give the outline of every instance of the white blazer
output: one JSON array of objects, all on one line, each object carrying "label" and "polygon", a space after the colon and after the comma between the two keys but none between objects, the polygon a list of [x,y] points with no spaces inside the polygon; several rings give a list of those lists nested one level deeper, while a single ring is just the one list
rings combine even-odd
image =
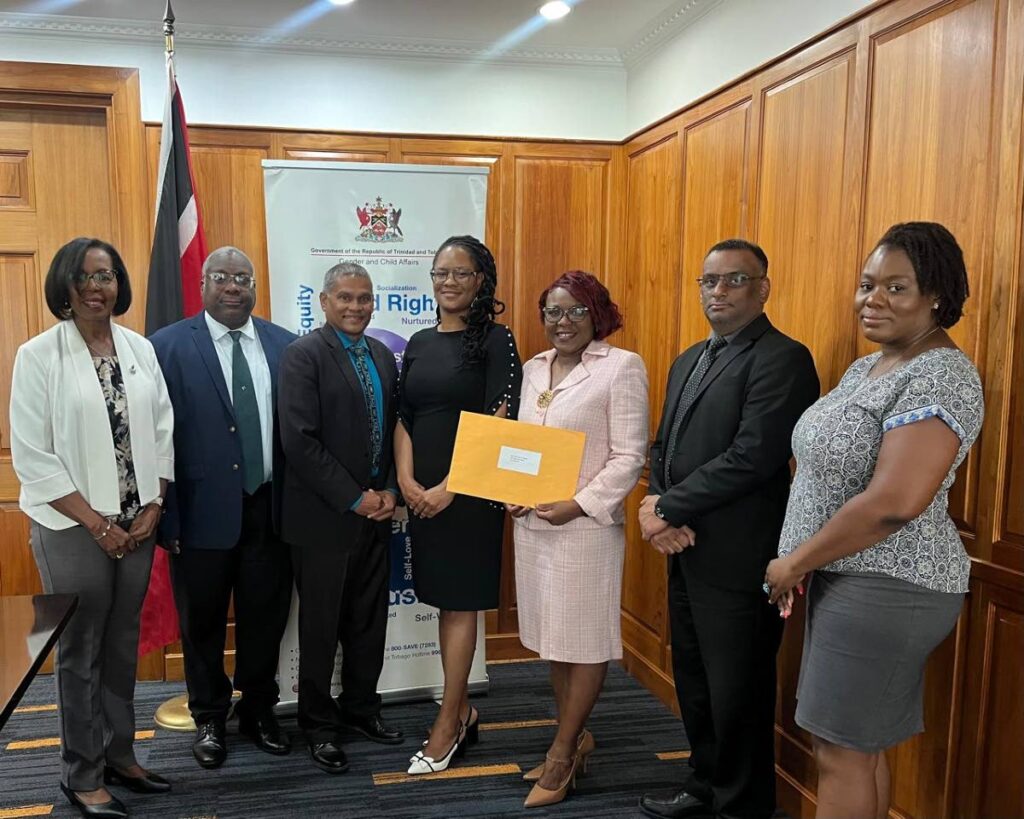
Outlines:
[{"label": "white blazer", "polygon": [[514,522],[531,529],[587,529],[624,524],[624,500],[636,485],[647,456],[648,438],[648,380],[643,360],[635,353],[614,347],[603,341],[592,341],[583,352],[582,360],[554,390],[550,403],[544,408],[537,400],[550,387],[552,362],[556,354],[553,349],[539,354],[525,363],[518,419],[524,422],[585,432],[586,438],[575,500],[587,515],[556,528],[532,512]]},{"label": "white blazer", "polygon": [[[120,515],[120,491],[110,422],[100,383],[88,347],[73,321],[65,320],[28,341],[18,349],[14,365],[10,409],[12,465],[21,483],[19,506],[31,519],[53,530],[69,529],[77,523],[53,509],[48,503],[78,490],[94,510],[106,517]],[[164,380],[151,343],[138,333],[113,324],[113,340],[125,384],[133,462],[141,504],[151,503],[159,494],[159,479],[173,480],[173,412]]]}]

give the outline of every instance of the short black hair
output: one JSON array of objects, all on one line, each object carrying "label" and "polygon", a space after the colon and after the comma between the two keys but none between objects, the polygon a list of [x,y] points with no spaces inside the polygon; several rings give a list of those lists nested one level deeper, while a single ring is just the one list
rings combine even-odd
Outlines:
[{"label": "short black hair", "polygon": [[763,275],[767,276],[769,263],[768,258],[763,249],[758,245],[754,243],[743,239],[735,238],[731,238],[719,242],[712,246],[705,255],[705,259],[714,252],[732,250],[741,250],[749,252],[756,257],[760,265]]},{"label": "short black hair", "polygon": [[96,248],[105,251],[111,258],[118,286],[118,292],[113,311],[114,315],[119,316],[125,313],[130,307],[132,300],[131,286],[125,265],[118,251],[110,244],[97,238],[79,237],[67,243],[58,250],[52,260],[44,282],[44,296],[50,312],[59,320],[71,319],[69,292],[75,285],[75,278],[81,271],[87,252],[91,249]]},{"label": "short black hair", "polygon": [[919,290],[924,294],[936,297],[938,306],[935,311],[937,323],[945,329],[955,325],[963,315],[963,306],[969,295],[968,278],[962,250],[952,233],[940,223],[917,221],[892,225],[877,243],[875,250],[882,247],[902,250],[909,258],[914,270]]}]

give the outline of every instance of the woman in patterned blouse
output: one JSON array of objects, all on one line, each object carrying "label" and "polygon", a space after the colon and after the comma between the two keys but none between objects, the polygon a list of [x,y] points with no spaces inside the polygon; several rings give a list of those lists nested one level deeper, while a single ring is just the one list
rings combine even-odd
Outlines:
[{"label": "woman in patterned blouse", "polygon": [[960,319],[969,288],[962,252],[951,232],[932,222],[897,224],[887,231],[865,263],[854,304],[863,335],[882,349],[853,363],[837,387],[806,411],[793,432],[793,449],[798,464],[777,557],[767,567],[764,591],[786,617],[792,609],[794,588],[812,571],[795,722],[812,734],[818,773],[818,817],[885,817],[889,806],[889,774],[884,751],[923,730],[923,669],[928,656],[954,628],[968,584],[970,563],[956,526],[947,511],[948,491],[982,424],[983,396],[977,369],[945,332]]},{"label": "woman in patterned blouse", "polygon": [[168,481],[173,480],[173,413],[164,380],[150,341],[110,320],[128,311],[132,293],[124,263],[114,247],[98,239],[76,238],[61,248],[53,259],[44,284],[47,306],[59,322],[18,349],[12,378],[10,415],[12,464],[21,483],[20,507],[30,519],[32,549],[45,591],[78,595],[78,607],[57,645],[55,670],[60,723],[63,793],[85,816],[124,817],[127,809],[106,787],[115,784],[139,793],[166,792],[171,784],[139,766],[132,749],[135,735],[134,694],[140,613],[149,578],[156,530]]}]

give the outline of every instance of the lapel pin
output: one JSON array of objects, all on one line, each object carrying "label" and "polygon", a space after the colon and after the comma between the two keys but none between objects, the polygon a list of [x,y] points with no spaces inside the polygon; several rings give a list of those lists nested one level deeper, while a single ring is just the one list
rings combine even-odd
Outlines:
[{"label": "lapel pin", "polygon": [[135,374],[136,370],[135,364],[131,364],[129,368],[129,373],[131,374]]}]

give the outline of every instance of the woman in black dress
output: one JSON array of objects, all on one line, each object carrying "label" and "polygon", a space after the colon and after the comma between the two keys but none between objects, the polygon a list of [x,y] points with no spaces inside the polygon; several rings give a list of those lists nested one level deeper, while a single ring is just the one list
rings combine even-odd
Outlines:
[{"label": "woman in black dress", "polygon": [[495,298],[496,270],[494,258],[486,246],[470,235],[446,239],[434,258],[431,274],[438,311],[438,326],[414,333],[406,348],[400,382],[399,422],[395,434],[395,452],[399,486],[408,507],[415,589],[419,600],[440,609],[439,634],[444,680],[442,704],[426,745],[411,760],[410,774],[445,770],[460,747],[477,740],[478,714],[469,706],[467,685],[477,638],[477,612],[498,606],[504,512],[502,504],[448,492],[446,485],[461,410],[515,418],[523,373],[514,339],[509,329],[493,321],[505,306]]}]

